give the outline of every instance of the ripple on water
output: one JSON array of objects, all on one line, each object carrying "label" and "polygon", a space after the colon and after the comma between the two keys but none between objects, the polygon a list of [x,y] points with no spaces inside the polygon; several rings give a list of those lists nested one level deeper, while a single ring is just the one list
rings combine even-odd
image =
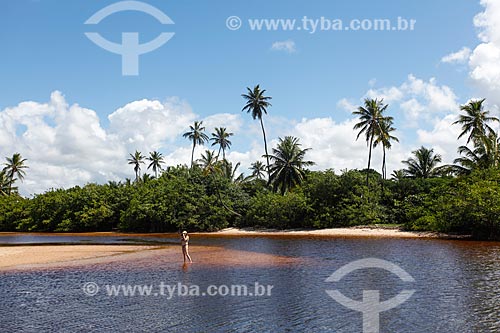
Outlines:
[{"label": "ripple on water", "polygon": [[[210,239],[202,246],[192,246],[192,252],[196,263],[184,269],[179,263],[178,248],[170,252],[161,250],[135,260],[61,269],[50,269],[4,273],[0,273],[0,332],[292,332],[361,332],[361,314],[342,307],[328,296],[324,290],[336,288],[352,299],[361,299],[362,289],[381,289],[382,299],[388,299],[409,286],[381,270],[352,272],[337,284],[326,283],[325,279],[341,266],[353,260],[369,257],[375,257],[392,261],[407,270],[417,281],[410,286],[416,290],[412,298],[401,306],[381,314],[381,332],[500,332],[499,314],[500,304],[500,245],[490,243],[381,239],[224,239]],[[214,284],[273,285],[272,295],[265,297],[172,297],[108,297],[102,291],[94,297],[84,295],[81,288],[84,282],[94,281],[103,288],[106,284],[176,284],[199,285],[202,289]]]}]

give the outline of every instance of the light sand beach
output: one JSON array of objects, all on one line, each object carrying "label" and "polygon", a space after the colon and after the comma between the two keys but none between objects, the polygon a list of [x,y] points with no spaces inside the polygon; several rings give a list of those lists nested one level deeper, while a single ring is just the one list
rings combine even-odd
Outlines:
[{"label": "light sand beach", "polygon": [[433,232],[415,232],[401,231],[396,228],[359,227],[353,227],[351,228],[335,228],[312,230],[293,230],[255,229],[247,228],[249,229],[228,228],[212,233],[201,233],[199,234],[216,235],[239,236],[314,236],[337,237],[378,237],[401,238],[447,238],[447,235],[443,235]]},{"label": "light sand beach", "polygon": [[[27,245],[22,246],[0,247],[0,271],[43,269],[48,268],[66,268],[90,265],[100,265],[104,267],[110,264],[128,263],[129,267],[146,267],[152,263],[157,267],[170,267],[182,264],[182,256],[180,247],[171,245],[167,246],[138,246],[116,245],[39,245],[35,246]],[[212,267],[249,265],[253,267],[262,266],[274,266],[296,262],[300,259],[263,253],[243,251],[214,246],[191,246],[190,251],[196,265],[208,265]]]},{"label": "light sand beach", "polygon": [[54,267],[63,266],[68,266],[80,264],[89,264],[101,262],[106,262],[102,259],[111,259],[120,256],[124,259],[128,256],[138,252],[154,249],[156,247],[147,246],[109,245],[24,245],[20,246],[4,246],[0,247],[0,270],[19,268]]},{"label": "light sand beach", "polygon": [[[51,245],[17,245],[15,246],[0,246],[0,271],[15,269],[23,269],[53,267],[67,267],[96,264],[104,264],[118,261],[137,260],[147,258],[161,261],[166,264],[183,262],[179,246],[171,245]],[[198,237],[329,237],[336,238],[340,237],[405,238],[438,238],[447,236],[426,232],[406,232],[395,229],[363,227],[313,230],[288,230],[246,229],[228,228],[220,231],[208,233],[191,233],[193,241]],[[289,262],[289,258],[279,258],[275,256],[251,252],[230,250],[219,247],[191,245],[191,252],[195,259],[201,262],[210,262],[215,265],[236,265],[243,262],[258,265],[276,264]],[[130,234],[106,232],[74,234],[42,234],[46,235],[81,235],[106,237],[111,236],[135,236],[176,237],[176,234]],[[1,233],[0,235],[12,235],[15,233]]]}]

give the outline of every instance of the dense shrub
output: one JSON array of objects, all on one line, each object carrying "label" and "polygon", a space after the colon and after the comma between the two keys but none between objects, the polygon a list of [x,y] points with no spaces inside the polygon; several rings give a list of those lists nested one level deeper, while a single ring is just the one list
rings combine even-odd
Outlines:
[{"label": "dense shrub", "polygon": [[299,192],[290,192],[284,195],[269,192],[265,193],[260,193],[251,199],[245,222],[245,226],[252,226],[268,228],[276,228],[281,229],[292,228],[309,227],[308,222],[308,216],[310,212],[310,208],[303,193]]},{"label": "dense shrub", "polygon": [[406,230],[424,230],[468,234],[480,239],[500,239],[500,170],[481,171],[457,178],[381,180],[378,174],[372,172],[367,188],[365,171],[349,170],[336,175],[332,170],[317,172],[308,172],[304,183],[284,196],[271,192],[263,180],[252,180],[238,184],[219,174],[205,174],[197,168],[190,170],[184,167],[176,167],[164,172],[159,179],[151,179],[136,183],[89,184],[83,187],[52,190],[27,199],[14,195],[0,197],[0,231],[56,231],[69,232],[118,230],[140,232],[157,232],[176,231],[180,229],[199,230],[216,230],[230,226],[247,226],[273,228],[318,228],[387,223],[402,224]]},{"label": "dense shrub", "polygon": [[19,223],[24,223],[28,215],[25,205],[26,207],[27,200],[24,199],[16,195],[10,196],[0,196],[0,231],[14,231]]}]

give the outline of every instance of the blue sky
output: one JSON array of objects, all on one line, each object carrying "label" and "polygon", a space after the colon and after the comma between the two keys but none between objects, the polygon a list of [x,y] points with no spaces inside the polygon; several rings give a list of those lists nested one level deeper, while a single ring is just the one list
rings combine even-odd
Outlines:
[{"label": "blue sky", "polygon": [[[477,39],[471,19],[481,8],[476,1],[422,1],[411,3],[396,1],[317,1],[313,4],[305,1],[253,1],[251,7],[247,1],[147,1],[170,16],[176,25],[164,27],[146,14],[134,12],[116,13],[94,28],[82,24],[96,11],[117,1],[2,0],[1,22],[1,39],[4,46],[1,88],[3,92],[0,107],[10,106],[27,99],[44,100],[55,89],[62,90],[70,102],[77,102],[102,114],[110,113],[127,102],[143,98],[163,98],[167,96],[178,96],[187,100],[199,114],[239,111],[242,103],[240,96],[245,87],[260,82],[274,97],[273,113],[288,116],[326,116],[334,114],[336,101],[345,97],[359,97],[365,92],[369,80],[375,78],[382,86],[398,83],[411,73],[424,78],[438,76],[441,83],[454,85],[455,89],[466,94],[468,89],[464,80],[454,68],[438,65],[442,56],[464,45],[471,44]],[[310,34],[306,32],[254,32],[245,27],[238,31],[229,31],[225,25],[226,17],[236,14],[242,18],[321,18],[395,18],[399,16],[417,19],[416,30],[409,32],[337,32],[327,31]],[[140,77],[125,77],[120,75],[120,56],[106,52],[89,41],[83,33],[93,28],[111,40],[119,41],[121,31],[139,31],[146,42],[164,31],[176,32],[175,37],[161,48],[141,57]],[[298,51],[291,55],[270,51],[273,41],[294,39]]]},{"label": "blue sky", "polygon": [[[288,134],[298,135],[316,124],[326,132],[339,130],[336,126],[347,126],[352,118],[347,105],[358,106],[365,96],[386,97],[403,143],[396,150],[392,165],[396,168],[402,157],[421,144],[432,145],[432,135],[438,135],[444,120],[452,118],[454,105],[465,103],[469,98],[495,96],[496,92],[484,85],[490,78],[474,70],[491,65],[494,49],[478,55],[475,48],[483,44],[497,46],[497,33],[492,18],[499,8],[493,0],[473,1],[468,0],[416,1],[273,1],[145,1],[167,14],[176,24],[164,26],[147,14],[132,11],[113,14],[95,26],[84,25],[85,21],[100,9],[117,1],[74,0],[70,1],[42,0],[0,0],[0,38],[3,60],[0,64],[0,113],[4,112],[3,128],[9,132],[6,109],[28,116],[37,106],[21,106],[23,101],[33,101],[41,106],[52,103],[51,94],[58,90],[69,108],[73,103],[94,113],[97,119],[91,129],[100,126],[101,136],[113,136],[120,126],[110,123],[109,115],[135,101],[159,101],[164,107],[179,110],[168,115],[176,125],[182,111],[192,115],[177,123],[184,127],[187,121],[212,117],[226,120],[222,123],[231,129],[230,120],[234,121],[233,160],[241,159],[244,167],[257,158],[261,139],[250,117],[240,112],[243,105],[241,95],[246,87],[260,83],[274,99],[266,124],[272,139]],[[250,31],[247,19],[282,18],[301,20],[304,16],[314,19],[325,18],[342,20],[387,18],[393,20],[402,17],[416,20],[415,31],[318,31],[313,34],[303,31]],[[56,128],[59,120],[49,110],[36,124],[8,115],[16,124],[16,135],[0,141],[0,152],[6,155],[18,150],[40,167],[55,168],[54,175],[78,169],[83,175],[55,185],[68,186],[88,181],[104,181],[103,174],[73,163],[53,165],[36,154],[33,142],[26,139],[41,123]],[[175,36],[159,49],[139,57],[140,76],[121,76],[121,57],[101,49],[84,36],[87,31],[97,32],[111,41],[120,42],[122,32],[140,32],[140,42],[152,41],[160,32],[174,32]],[[137,145],[140,149],[158,148],[178,163],[176,149],[189,147],[179,136],[185,127],[158,135],[156,143]],[[320,155],[335,155],[331,162],[319,161],[318,168],[363,167],[357,155],[351,159],[329,147],[321,154],[321,147],[311,147]],[[41,175],[32,175],[33,179],[27,179],[26,192],[42,191],[47,185],[39,185]],[[234,14],[243,20],[242,28],[233,32],[226,27],[226,18]],[[447,138],[436,142],[440,153],[455,157]],[[457,60],[443,62],[443,57],[458,51],[467,46],[469,52]],[[275,42],[293,43],[295,51],[272,50]],[[486,13],[485,25],[475,24],[472,19],[481,12]],[[105,174],[111,178],[123,178],[117,167]],[[434,97],[443,101],[442,110],[430,110],[435,103]],[[132,139],[122,136],[127,149],[133,149]],[[486,31],[486,39],[479,40],[478,33]],[[304,138],[305,143],[314,144],[315,138]],[[491,109],[496,110],[497,101],[491,100]],[[121,126],[135,126],[131,122],[122,122]],[[352,149],[364,148],[357,143]],[[66,157],[83,151],[70,152]]]}]

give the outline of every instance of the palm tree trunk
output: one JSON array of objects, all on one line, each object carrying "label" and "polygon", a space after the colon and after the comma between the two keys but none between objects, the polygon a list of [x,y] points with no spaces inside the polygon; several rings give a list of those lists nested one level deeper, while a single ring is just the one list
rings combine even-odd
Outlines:
[{"label": "palm tree trunk", "polygon": [[9,184],[9,190],[8,194],[10,197],[12,188],[13,181],[13,177],[11,177]]},{"label": "palm tree trunk", "polygon": [[264,145],[265,147],[265,151],[267,163],[268,182],[269,185],[270,177],[270,169],[269,156],[267,148],[267,143],[265,131],[263,123],[262,117],[260,117],[260,121],[263,134]]},{"label": "palm tree trunk", "polygon": [[239,217],[242,217],[242,215],[236,212],[227,206],[223,200],[217,182],[213,173],[210,174],[214,182],[214,184],[218,198],[219,201],[223,207],[225,209],[229,212]]},{"label": "palm tree trunk", "polygon": [[369,180],[370,166],[371,162],[372,150],[374,135],[372,134],[371,136],[369,148],[369,152],[368,165],[367,169],[366,184],[367,188],[369,185]]},{"label": "palm tree trunk", "polygon": [[217,156],[216,157],[216,161],[218,161],[222,147],[220,145]]},{"label": "palm tree trunk", "polygon": [[383,146],[383,157],[382,172],[383,180],[387,179],[386,178],[386,152],[384,144]]},{"label": "palm tree trunk", "polygon": [[191,159],[191,167],[190,167],[192,170],[193,166],[194,156],[194,152],[196,144],[193,140],[193,145]]}]

